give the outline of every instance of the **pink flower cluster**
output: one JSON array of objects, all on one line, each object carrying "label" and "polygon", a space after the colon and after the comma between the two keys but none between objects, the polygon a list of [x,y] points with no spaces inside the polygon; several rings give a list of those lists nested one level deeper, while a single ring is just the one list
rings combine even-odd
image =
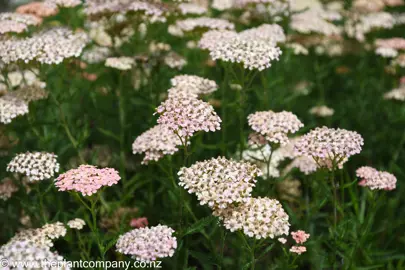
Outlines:
[{"label": "pink flower cluster", "polygon": [[76,169],[72,169],[58,176],[55,180],[55,186],[61,191],[74,191],[81,192],[83,196],[89,196],[95,193],[104,186],[111,186],[117,183],[120,179],[118,172],[114,169],[110,168],[106,168],[98,169],[97,167],[90,165],[82,165]]},{"label": "pink flower cluster", "polygon": [[294,240],[297,244],[300,244],[305,243],[310,236],[310,234],[308,234],[304,231],[303,230],[299,230],[295,232],[291,232],[291,234]]},{"label": "pink flower cluster", "polygon": [[286,145],[288,141],[287,133],[294,133],[304,126],[300,120],[293,113],[284,111],[276,113],[272,111],[265,111],[263,112],[257,112],[248,116],[248,121],[249,125],[254,131],[259,133],[265,137],[267,141],[273,143],[277,143],[281,145]]},{"label": "pink flower cluster", "polygon": [[180,137],[185,139],[192,136],[195,132],[202,131],[213,131],[220,130],[220,126],[221,120],[214,110],[212,106],[206,102],[193,98],[186,98],[182,97],[180,98],[170,98],[165,101],[157,108],[157,112],[160,116],[157,121],[160,124],[167,125],[169,129],[176,133]]},{"label": "pink flower cluster", "polygon": [[145,156],[141,164],[148,164],[149,161],[157,161],[165,155],[172,155],[178,151],[178,146],[182,144],[180,138],[170,130],[167,126],[161,125],[156,125],[143,133],[135,139],[132,145],[132,149],[134,154],[141,153],[145,153]]},{"label": "pink flower cluster", "polygon": [[181,96],[188,97],[193,97],[198,98],[199,95],[204,95],[209,94],[217,90],[218,86],[215,81],[204,78],[194,75],[178,75],[171,79],[172,88],[168,90],[169,97],[177,97]]},{"label": "pink flower cluster", "polygon": [[[300,255],[308,250],[306,248],[305,246],[299,246],[300,243],[301,244],[305,243],[310,236],[310,234],[308,234],[304,231],[303,230],[299,230],[295,232],[291,232],[292,237],[296,243],[297,245],[295,245],[290,248],[290,252],[295,253],[299,255]],[[281,240],[279,239],[280,242],[284,244],[287,241]]]},{"label": "pink flower cluster", "polygon": [[33,15],[28,14],[12,13],[7,12],[3,13],[0,13],[0,34],[10,33],[8,32],[20,33],[24,31],[31,25],[37,25],[41,23],[41,19]]},{"label": "pink flower cluster", "polygon": [[374,42],[377,47],[390,48],[398,50],[404,50],[405,48],[405,39],[403,38],[392,38],[388,39],[378,39]]},{"label": "pink flower cluster", "polygon": [[316,128],[300,138],[294,145],[295,149],[297,155],[302,155],[310,157],[313,157],[319,166],[327,167],[332,170],[332,166],[340,165],[351,156],[361,152],[364,141],[359,133],[342,129],[336,129],[323,127],[321,128]]},{"label": "pink flower cluster", "polygon": [[130,222],[130,226],[136,228],[143,228],[147,226],[148,226],[148,219],[145,217],[142,217],[138,218],[133,218]]},{"label": "pink flower cluster", "polygon": [[395,176],[393,174],[383,171],[379,171],[371,167],[366,166],[362,166],[364,167],[361,167],[356,170],[356,174],[361,180],[359,183],[360,186],[364,186],[368,187],[373,190],[376,189],[392,190],[396,188],[396,184],[397,180]]},{"label": "pink flower cluster", "polygon": [[123,254],[132,255],[134,259],[147,262],[154,261],[159,258],[169,257],[173,256],[174,252],[177,247],[177,239],[173,236],[174,230],[164,225],[159,225],[157,226],[148,228],[146,227],[132,230],[120,236],[116,245],[117,251]]}]

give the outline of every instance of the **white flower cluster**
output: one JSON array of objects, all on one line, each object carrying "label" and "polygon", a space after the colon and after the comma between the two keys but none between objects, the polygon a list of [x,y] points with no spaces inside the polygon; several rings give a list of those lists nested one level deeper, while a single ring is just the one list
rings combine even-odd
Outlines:
[{"label": "white flower cluster", "polygon": [[271,66],[271,62],[278,59],[282,52],[276,45],[279,42],[284,42],[286,39],[283,29],[277,24],[264,24],[258,27],[253,28],[237,33],[233,31],[225,30],[212,30],[205,33],[203,35],[199,42],[199,47],[203,49],[208,49],[213,60],[219,59],[228,62],[232,62],[243,63],[244,67],[251,70],[254,69],[262,70]]},{"label": "white flower cluster", "polygon": [[178,5],[178,8],[183,15],[192,14],[201,15],[207,12],[208,11],[206,7],[197,4],[191,3],[182,3]]},{"label": "white flower cluster", "polygon": [[44,89],[46,85],[46,83],[39,81],[37,81],[29,85],[21,84],[17,90],[8,92],[5,96],[9,96],[14,97],[19,100],[22,100],[27,103],[34,101],[45,99],[48,97],[48,92]]},{"label": "white flower cluster", "polygon": [[336,129],[324,127],[320,128],[319,127],[312,130],[308,133],[300,138],[294,145],[296,154],[314,158],[318,165],[322,167],[326,167],[330,169],[337,165],[341,167],[348,158],[353,155],[361,152],[364,141],[360,134],[356,132],[340,129]]},{"label": "white flower cluster", "polygon": [[132,145],[132,149],[134,154],[145,153],[145,156],[141,164],[148,164],[149,161],[157,161],[165,155],[172,155],[178,151],[178,146],[182,144],[180,138],[170,130],[167,126],[161,125],[156,125],[140,135],[135,140]]},{"label": "white flower cluster", "polygon": [[368,187],[372,190],[376,189],[391,190],[395,189],[397,180],[395,176],[393,174],[383,171],[379,171],[371,167],[367,166],[362,166],[364,167],[361,167],[356,170],[356,174],[361,180],[359,183],[360,186],[364,186]]},{"label": "white flower cluster", "polygon": [[285,145],[288,143],[288,139],[287,134],[297,132],[300,128],[304,126],[302,122],[297,118],[297,116],[290,112],[284,111],[276,113],[272,111],[266,111],[262,112],[257,112],[248,116],[248,123],[252,130],[265,136],[266,140],[272,143],[276,143],[281,145]]},{"label": "white flower cluster", "polygon": [[45,0],[44,3],[52,7],[56,7],[71,8],[75,7],[82,4],[83,3],[79,0]]},{"label": "white flower cluster", "polygon": [[281,21],[284,17],[288,17],[291,13],[291,0],[276,0],[269,4],[260,4],[256,5],[254,12],[263,17],[271,17],[273,22],[277,22]]},{"label": "white flower cluster", "polygon": [[385,58],[394,58],[398,56],[398,51],[392,48],[382,47],[380,47],[375,50],[375,52],[376,54],[381,56]]},{"label": "white flower cluster", "polygon": [[252,39],[253,40],[261,40],[265,41],[269,43],[275,44],[286,41],[286,37],[283,29],[280,25],[276,24],[263,24],[255,28],[251,28],[243,31],[238,34],[240,38],[248,40]]},{"label": "white flower cluster", "polygon": [[54,245],[52,241],[58,238],[62,237],[66,235],[66,229],[61,222],[57,222],[52,224],[47,224],[40,228],[30,229],[23,230],[21,231],[11,238],[9,242],[18,241],[28,241],[33,244],[40,247],[48,248],[48,249]]},{"label": "white flower cluster", "polygon": [[168,67],[177,69],[181,69],[187,64],[187,60],[183,57],[176,53],[172,51],[173,52],[169,52],[164,58],[164,62]]},{"label": "white flower cluster", "polygon": [[57,161],[57,157],[54,153],[38,152],[28,152],[19,154],[11,160],[7,166],[7,171],[19,173],[24,175],[28,177],[30,181],[39,181],[51,178],[59,171],[59,164]]},{"label": "white flower cluster", "polygon": [[211,18],[207,17],[200,17],[198,18],[189,18],[184,20],[180,20],[176,21],[176,25],[180,31],[185,32],[190,32],[195,30],[196,29],[205,29],[226,30],[232,30],[235,28],[234,24],[224,19]]},{"label": "white flower cluster", "polygon": [[[11,241],[4,245],[0,247],[0,260],[2,261],[6,260],[10,266],[3,267],[1,268],[5,270],[14,269],[56,269],[50,265],[52,264],[47,265],[45,262],[50,262],[54,265],[59,262],[61,267],[57,268],[60,270],[70,270],[68,264],[64,264],[65,259],[57,253],[52,251],[48,248],[41,246],[36,245],[28,239],[24,240],[18,241]],[[22,261],[26,267],[22,268],[16,268],[10,267],[14,264],[16,265],[21,264]]]},{"label": "white flower cluster", "polygon": [[131,255],[134,259],[147,262],[166,257],[172,257],[177,247],[177,239],[173,236],[174,230],[167,226],[163,225],[160,225],[148,228],[148,227],[135,229],[120,236],[116,244],[117,252],[127,255]]},{"label": "white flower cluster", "polygon": [[5,178],[7,179],[3,179],[0,183],[0,199],[5,201],[11,198],[12,194],[18,191],[18,188],[13,182],[10,178]]},{"label": "white flower cluster", "polygon": [[230,40],[237,37],[238,33],[234,31],[228,30],[211,30],[206,32],[202,35],[202,36],[198,44],[199,48],[204,49],[206,49],[210,51],[214,50],[216,48],[218,43],[225,40]]},{"label": "white flower cluster", "polygon": [[322,9],[308,9],[306,11],[292,15],[290,28],[300,33],[306,34],[313,33],[317,33],[328,36],[340,34],[342,29],[328,21],[335,19],[340,19],[339,16],[330,16],[329,17],[330,13]]},{"label": "white flower cluster", "polygon": [[[9,71],[6,76],[0,75],[0,81],[8,81],[11,88],[14,88],[20,86],[27,85],[29,86],[35,84],[41,84],[41,86],[45,86],[45,83],[40,81],[37,76],[37,74],[38,70],[24,70],[20,71]],[[5,88],[6,88],[6,84],[0,83],[0,89]]]},{"label": "white flower cluster", "polygon": [[293,50],[294,55],[308,55],[309,52],[307,48],[306,48],[302,45],[298,43],[290,43],[285,46]]},{"label": "white flower cluster", "polygon": [[171,98],[166,100],[158,107],[156,111],[160,115],[157,121],[160,124],[165,125],[179,136],[185,139],[192,136],[195,132],[202,131],[206,132],[220,130],[220,126],[221,120],[213,108],[210,104],[201,100],[193,98],[184,98]]},{"label": "white flower cluster", "polygon": [[395,23],[395,19],[390,13],[386,12],[377,12],[373,13],[370,13],[362,15],[358,14],[355,14],[345,22],[345,30],[348,36],[356,39],[359,41],[365,41],[365,35],[376,29],[390,29],[394,27]]},{"label": "white flower cluster", "polygon": [[151,22],[166,22],[166,18],[164,13],[165,13],[163,8],[152,3],[149,3],[145,1],[131,1],[127,9],[128,12],[132,11],[133,12],[140,12],[140,13],[145,15],[147,19]]},{"label": "white flower cluster", "polygon": [[64,59],[72,57],[78,57],[81,53],[88,40],[87,35],[83,32],[74,33],[70,30],[63,28],[52,28],[52,29],[41,32],[31,37],[21,39],[13,38],[0,43],[0,60],[7,64],[19,61],[27,63],[34,60],[44,64],[60,64]]},{"label": "white flower cluster", "polygon": [[334,114],[334,110],[333,109],[328,107],[324,105],[319,105],[321,106],[316,106],[311,108],[309,112],[314,115],[318,116],[319,117],[328,117],[333,115]]},{"label": "white flower cluster", "polygon": [[231,206],[224,209],[216,209],[213,214],[219,217],[223,222],[225,227],[232,232],[239,230],[243,230],[244,234],[257,239],[268,238],[268,237],[272,238],[284,235],[288,235],[290,225],[288,221],[289,218],[279,201],[272,199],[258,197],[260,198],[249,198],[236,206]]},{"label": "white flower cluster", "polygon": [[79,230],[83,229],[83,228],[86,224],[84,220],[79,218],[75,218],[75,219],[68,221],[67,226],[72,229],[75,229]]},{"label": "white flower cluster", "polygon": [[279,60],[279,57],[282,53],[280,48],[276,47],[272,44],[268,42],[261,40],[247,40],[238,37],[233,39],[222,41],[217,43],[215,47],[210,51],[210,55],[213,60],[221,60],[227,62],[238,63],[242,63],[245,68],[251,70],[256,69],[260,71],[270,67],[273,60]]},{"label": "white flower cluster", "polygon": [[157,5],[146,1],[132,1],[110,0],[86,0],[85,5],[84,11],[86,15],[91,16],[97,17],[101,15],[114,13],[127,14],[125,13],[135,12],[140,14],[144,16],[143,19],[146,19],[151,22],[162,22],[166,21],[165,15],[165,11],[162,6]]},{"label": "white flower cluster", "polygon": [[111,55],[111,51],[109,48],[105,47],[97,46],[95,46],[91,48],[91,49],[84,52],[81,57],[84,61],[90,64],[94,64],[103,62],[104,61]]},{"label": "white flower cluster", "polygon": [[171,83],[173,87],[168,90],[169,98],[174,97],[172,98],[181,97],[191,97],[198,98],[199,95],[204,95],[209,94],[217,90],[218,86],[215,81],[204,78],[194,75],[178,75],[171,79]]},{"label": "white flower cluster", "polygon": [[110,57],[106,59],[105,64],[106,67],[109,67],[121,70],[129,70],[135,65],[135,61],[133,58],[129,57],[121,56],[123,57]]},{"label": "white flower cluster", "polygon": [[57,223],[45,224],[42,228],[42,234],[43,232],[45,236],[53,240],[64,236],[66,235],[67,230],[63,223],[59,222],[55,222]]},{"label": "white flower cluster", "polygon": [[2,12],[4,13],[0,13],[0,34],[3,34],[11,32],[20,33],[26,30],[29,26],[33,25],[37,25],[41,23],[41,19],[33,15],[27,14],[12,13],[8,12]]},{"label": "white flower cluster", "polygon": [[0,97],[0,123],[6,124],[10,123],[13,119],[17,117],[28,113],[28,104],[22,100],[15,97],[9,95],[5,95]]},{"label": "white flower cluster", "polygon": [[244,162],[238,162],[221,157],[199,162],[188,168],[184,167],[179,171],[179,185],[183,187],[190,193],[195,193],[201,205],[207,204],[212,208],[225,208],[234,203],[238,203],[246,201],[251,195],[252,190],[256,182],[255,177],[259,176],[262,174],[256,165]]},{"label": "white flower cluster", "polygon": [[235,4],[238,6],[242,7],[247,5],[250,4],[271,4],[277,1],[278,0],[235,0]]},{"label": "white flower cluster", "polygon": [[[53,245],[52,240],[66,235],[66,229],[62,223],[58,222],[51,224],[47,224],[41,228],[23,230],[10,239],[8,243],[0,247],[0,260],[6,259],[10,263],[26,262],[28,267],[23,269],[54,269],[47,265],[43,265],[44,260],[55,262],[58,261],[63,261],[63,257],[59,256],[56,252],[52,252],[50,249]],[[16,268],[4,268],[7,269],[18,269]],[[59,268],[62,269],[70,269],[68,268]]]},{"label": "white flower cluster", "polygon": [[211,6],[214,10],[215,9],[222,11],[227,9],[231,9],[234,5],[234,0],[213,0]]},{"label": "white flower cluster", "polygon": [[394,100],[401,101],[405,101],[405,85],[401,85],[399,88],[393,89],[390,91],[385,93],[383,97],[384,97],[384,99]]}]

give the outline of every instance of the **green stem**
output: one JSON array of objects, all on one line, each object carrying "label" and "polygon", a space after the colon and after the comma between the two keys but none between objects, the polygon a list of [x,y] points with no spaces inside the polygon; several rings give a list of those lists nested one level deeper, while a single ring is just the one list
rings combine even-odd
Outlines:
[{"label": "green stem", "polygon": [[102,261],[106,260],[105,259],[105,248],[101,239],[100,236],[97,224],[97,213],[96,206],[99,199],[98,198],[91,201],[91,214],[93,226],[92,225],[93,230],[93,234],[96,238],[96,242],[98,246]]},{"label": "green stem", "polygon": [[272,156],[274,151],[273,150],[272,146],[269,147],[271,147],[270,154],[269,158],[267,162],[267,180],[271,179],[270,178],[270,168]]},{"label": "green stem", "polygon": [[224,251],[225,241],[227,234],[227,232],[223,230],[222,229],[220,233],[221,237],[221,243],[220,258],[221,262],[220,260],[220,267],[219,265],[218,269],[222,269],[224,266]]},{"label": "green stem", "polygon": [[122,73],[119,78],[119,85],[117,91],[118,102],[119,108],[119,115],[120,131],[120,135],[119,139],[120,143],[120,174],[124,183],[126,182],[125,163],[125,125],[126,121],[125,110],[125,101],[124,92],[122,88],[123,80],[124,73]]},{"label": "green stem", "polygon": [[74,192],[73,195],[81,202],[84,207],[90,211],[91,216],[91,220],[89,220],[89,224],[88,224],[92,232],[92,237],[95,241],[98,247],[100,254],[101,259],[104,261],[105,259],[105,253],[106,251],[101,238],[99,232],[97,224],[97,211],[96,207],[98,202],[100,199],[100,194],[97,195],[97,198],[90,198],[90,205],[84,201],[78,193]]},{"label": "green stem", "polygon": [[65,132],[71,143],[73,147],[76,151],[80,160],[81,163],[84,164],[86,163],[84,158],[81,153],[79,148],[79,144],[72,134],[71,130],[70,129],[61,105],[52,93],[50,93],[50,96],[57,106],[59,110],[59,114],[61,122],[62,127],[64,128]]},{"label": "green stem", "polygon": [[334,213],[334,230],[336,234],[337,222],[337,189],[335,181],[335,164],[332,164],[332,169],[331,178],[333,191]]},{"label": "green stem", "polygon": [[45,210],[43,202],[43,193],[42,195],[41,191],[39,187],[39,184],[35,184],[37,185],[34,185],[36,190],[38,194],[39,199],[39,203],[40,213],[44,223],[46,224],[48,222],[45,212]]},{"label": "green stem", "polygon": [[222,150],[222,155],[226,157],[227,152],[226,135],[226,131],[227,127],[226,122],[226,109],[227,104],[226,103],[227,87],[229,76],[229,71],[226,64],[224,64],[225,71],[225,75],[222,86],[222,91],[221,110],[221,114],[222,122],[223,122],[221,135],[222,143],[221,142]]}]

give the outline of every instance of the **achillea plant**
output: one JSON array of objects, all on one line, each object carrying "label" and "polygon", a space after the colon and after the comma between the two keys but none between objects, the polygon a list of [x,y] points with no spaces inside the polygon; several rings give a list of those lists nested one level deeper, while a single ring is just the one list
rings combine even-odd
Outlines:
[{"label": "achillea plant", "polygon": [[169,269],[403,269],[403,221],[399,215],[405,211],[404,189],[405,125],[405,40],[402,34],[405,23],[404,0],[305,1],[292,0],[45,0],[41,2],[13,1],[0,16],[0,203],[0,220],[5,220],[0,231],[0,261],[11,263],[4,269],[18,269],[12,263],[31,264],[33,269],[48,269],[49,263],[70,262],[98,262],[92,268],[133,265]]}]

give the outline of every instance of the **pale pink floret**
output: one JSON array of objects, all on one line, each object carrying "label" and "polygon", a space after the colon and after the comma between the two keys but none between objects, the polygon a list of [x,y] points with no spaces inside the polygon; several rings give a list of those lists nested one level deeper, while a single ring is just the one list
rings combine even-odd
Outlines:
[{"label": "pale pink floret", "polygon": [[179,137],[184,138],[191,137],[195,132],[202,131],[206,132],[220,130],[220,126],[221,120],[214,110],[212,106],[206,102],[193,98],[178,97],[180,98],[170,98],[164,102],[157,108],[157,112],[160,116],[157,121],[159,124],[166,125],[171,130],[176,133]]},{"label": "pale pink floret", "polygon": [[306,231],[299,230],[295,232],[291,232],[291,234],[296,243],[299,244],[305,243],[310,236],[311,235],[304,232]]},{"label": "pale pink floret", "polygon": [[403,38],[393,37],[395,38],[385,39],[378,39],[374,42],[377,47],[390,48],[398,50],[404,50],[405,48],[405,39]]},{"label": "pale pink floret", "polygon": [[302,255],[301,254],[307,251],[305,246],[293,246],[290,248],[290,252],[297,253],[298,255]]},{"label": "pale pink floret", "polygon": [[264,136],[268,142],[275,143],[282,145],[286,145],[288,142],[288,134],[297,132],[300,128],[304,126],[302,122],[293,113],[285,111],[280,112],[266,111],[260,111],[262,112],[257,112],[248,116],[248,123],[251,128],[256,132]]},{"label": "pale pink floret", "polygon": [[178,151],[178,146],[182,144],[180,138],[175,134],[167,127],[163,125],[156,125],[143,133],[135,139],[132,148],[134,154],[141,153],[145,153],[145,156],[141,164],[147,164],[151,161],[157,161],[165,155],[172,155]]},{"label": "pale pink floret", "polygon": [[130,255],[135,259],[141,261],[154,261],[159,258],[172,257],[177,247],[177,239],[173,236],[174,230],[168,226],[162,225],[148,228],[146,227],[132,230],[120,236],[117,242],[116,247],[118,252],[123,254]]},{"label": "pale pink floret", "polygon": [[279,238],[277,239],[280,243],[284,244],[288,241],[287,240],[286,238]]},{"label": "pale pink floret", "polygon": [[396,188],[396,184],[397,180],[395,176],[394,175],[384,171],[379,171],[371,167],[365,166],[361,167],[356,170],[356,175],[361,179],[358,184],[361,186],[369,187],[371,190],[377,189],[392,190]]},{"label": "pale pink floret", "polygon": [[72,169],[63,174],[59,175],[59,177],[55,179],[55,184],[59,191],[74,191],[81,192],[83,196],[89,196],[95,193],[104,186],[111,186],[117,183],[120,179],[118,172],[114,169],[110,168],[106,168],[98,169],[97,167],[89,165],[82,165],[76,169]]},{"label": "pale pink floret", "polygon": [[320,128],[316,128],[300,138],[294,145],[295,151],[297,155],[302,155],[314,158],[314,159],[320,167],[326,167],[330,169],[334,166],[342,167],[344,162],[351,156],[361,152],[364,141],[361,135],[356,132],[342,129],[336,129],[324,127]]}]

